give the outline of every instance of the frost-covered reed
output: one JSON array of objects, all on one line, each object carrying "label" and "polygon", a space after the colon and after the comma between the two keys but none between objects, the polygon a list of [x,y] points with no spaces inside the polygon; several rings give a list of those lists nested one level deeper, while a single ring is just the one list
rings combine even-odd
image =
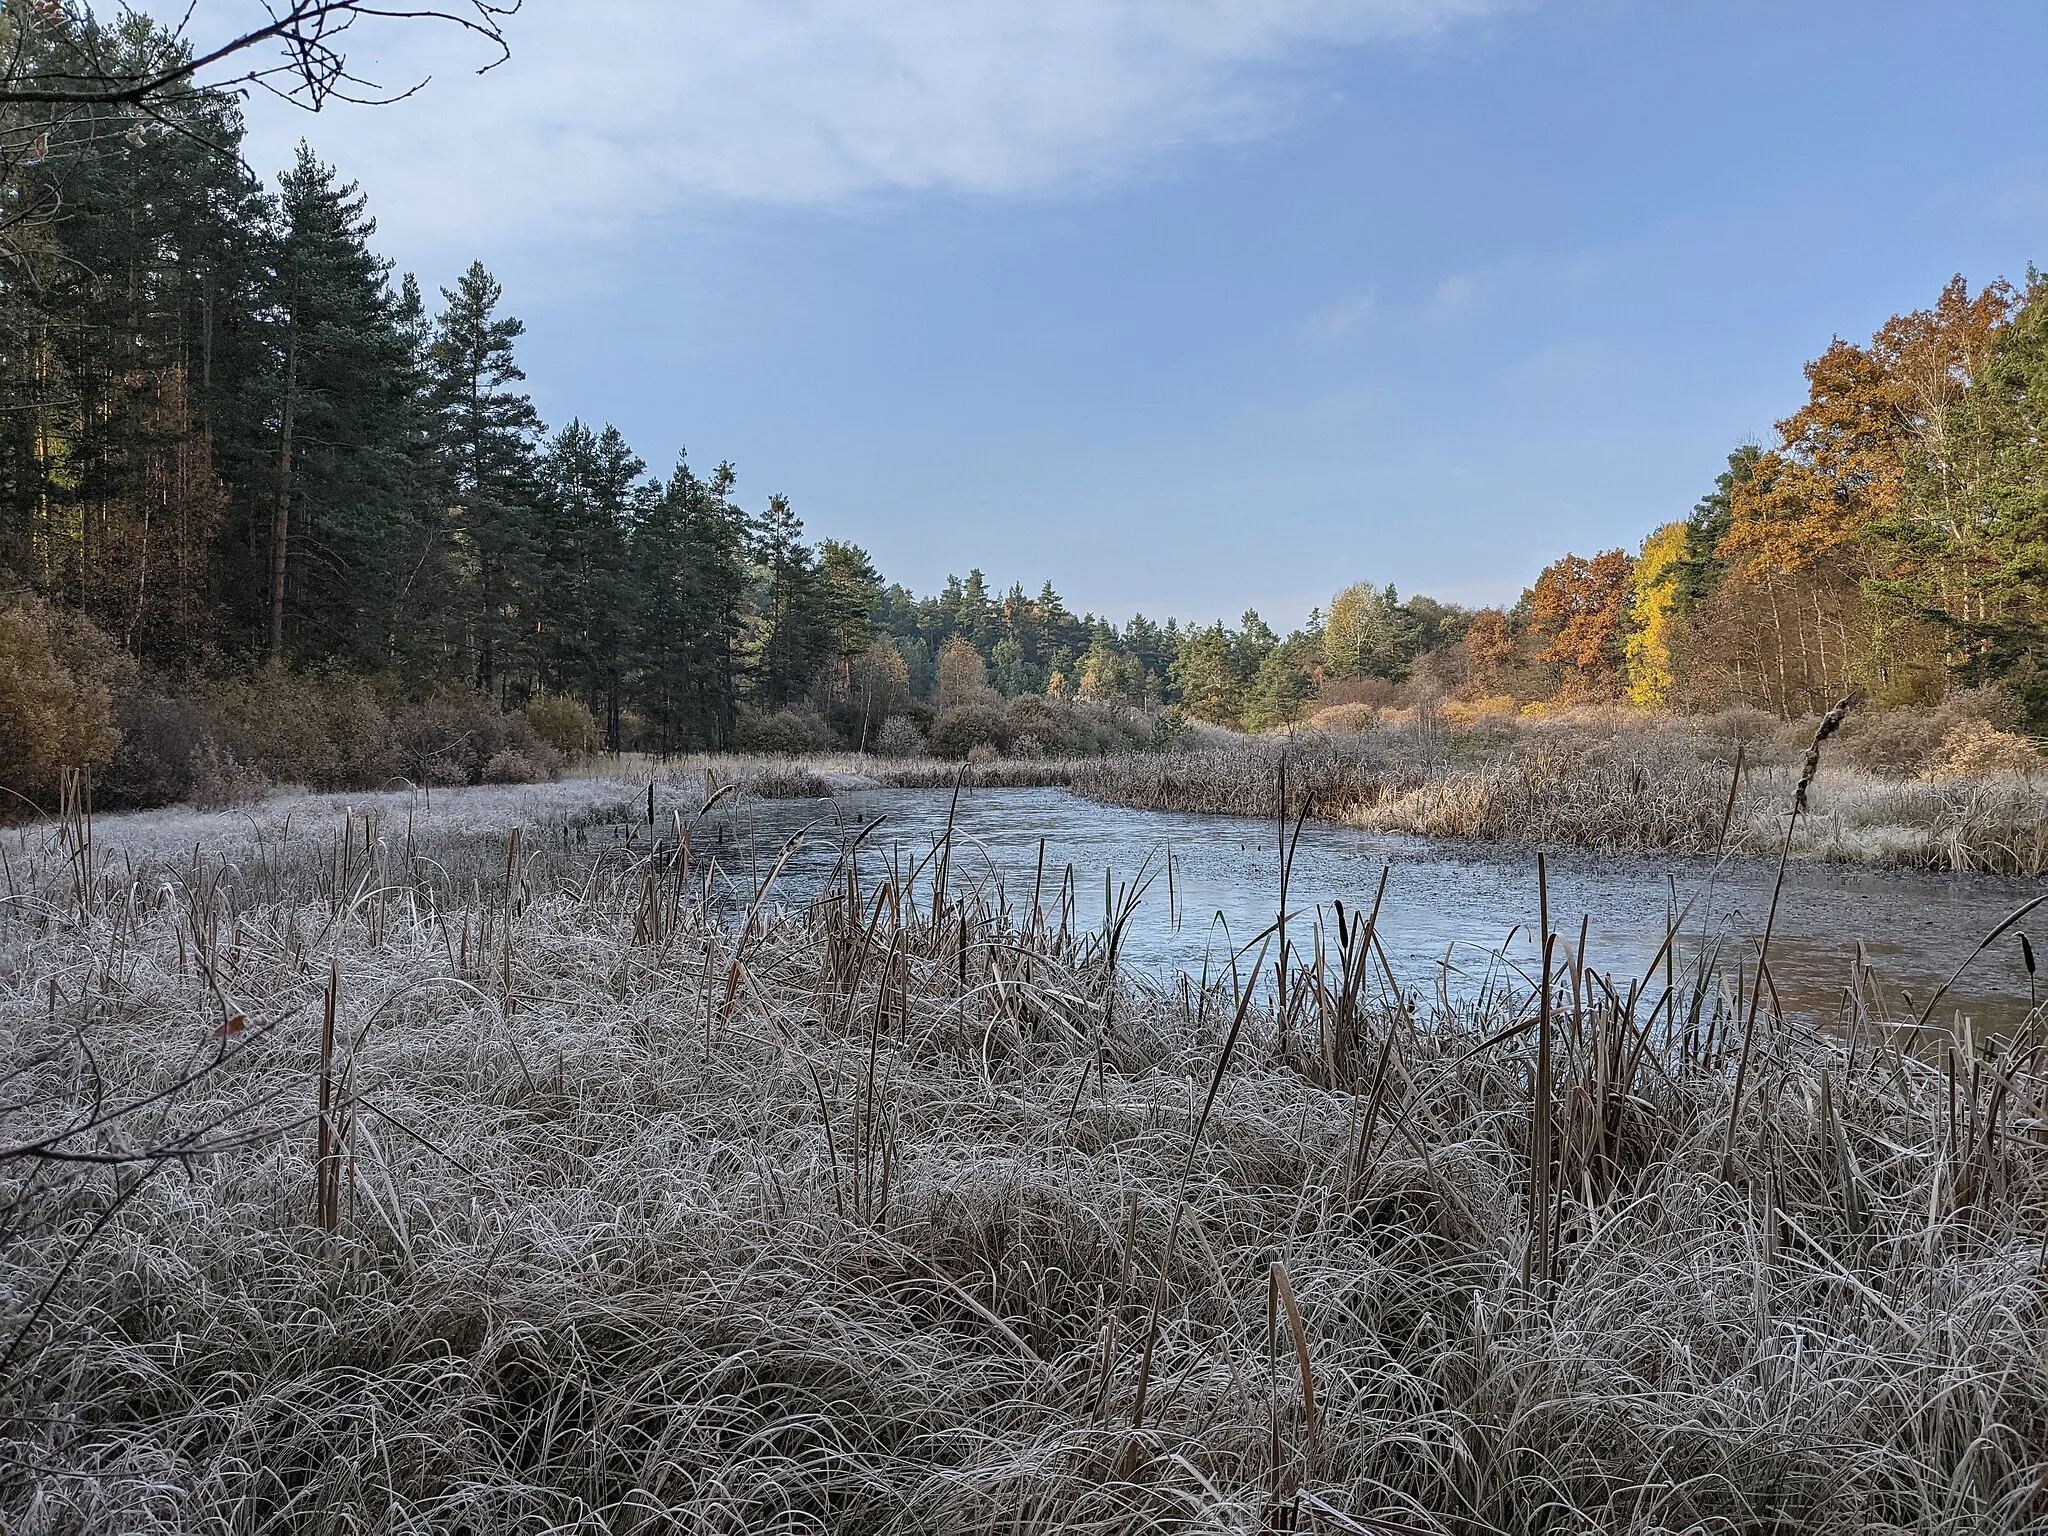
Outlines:
[{"label": "frost-covered reed", "polygon": [[[1075,765],[1070,786],[1090,797],[1154,809],[1269,816],[1275,812],[1276,769],[1286,761],[1297,796],[1313,790],[1315,814],[1373,831],[1527,844],[1565,844],[1612,850],[1776,854],[1796,770],[1796,752],[1774,733],[1739,743],[1687,722],[1555,722],[1459,731],[1402,726],[1360,734],[1271,736],[1179,754],[1101,759]],[[1984,777],[1896,778],[1832,764],[1814,787],[1813,815],[1801,822],[1792,848],[1795,856],[1911,868],[2030,875],[2048,872],[2048,778],[2013,772]]]},{"label": "frost-covered reed", "polygon": [[1499,961],[1464,992],[1402,996],[1388,980],[1371,892],[1341,914],[1290,912],[1216,986],[1147,987],[1117,973],[1114,930],[1082,933],[1034,893],[969,886],[941,843],[919,884],[890,883],[874,853],[850,850],[823,900],[799,911],[779,902],[769,868],[725,917],[678,784],[647,832],[643,786],[569,785],[388,803],[307,801],[242,816],[134,818],[9,835],[0,930],[0,1200],[5,1203],[0,1525],[11,1531],[1641,1531],[2023,1531],[2048,1518],[2043,1015],[1996,1041],[1953,1019],[1895,1016],[1845,953],[1843,1021],[1821,1032],[1773,1015],[1754,947],[1719,971],[1675,945],[1645,977],[1611,974],[1564,913],[1534,975]]}]

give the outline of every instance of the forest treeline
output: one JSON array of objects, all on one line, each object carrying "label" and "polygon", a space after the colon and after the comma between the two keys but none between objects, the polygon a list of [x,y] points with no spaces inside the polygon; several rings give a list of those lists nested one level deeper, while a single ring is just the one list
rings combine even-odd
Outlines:
[{"label": "forest treeline", "polygon": [[[381,711],[393,772],[440,769],[434,731],[490,740],[474,711],[518,712],[554,750],[611,749],[1093,749],[1170,741],[1181,715],[1246,730],[1289,724],[1330,706],[1453,700],[1494,708],[1606,703],[1691,711],[1745,702],[1789,718],[1857,689],[1880,705],[1934,700],[1953,685],[2001,684],[2037,723],[2048,719],[2041,641],[2048,612],[2048,279],[1969,292],[1961,280],[1861,345],[1837,341],[1808,367],[1809,397],[1768,445],[1742,445],[1699,505],[1628,550],[1563,556],[1512,607],[1472,610],[1358,582],[1284,637],[1250,611],[1233,624],[1109,620],[1068,610],[1053,588],[993,587],[978,570],[923,598],[887,581],[859,547],[807,534],[787,499],[744,502],[733,465],[678,459],[658,476],[612,426],[542,423],[522,385],[519,324],[481,261],[432,294],[378,255],[365,194],[306,149],[272,187],[242,166],[237,103],[200,90],[148,109],[9,106],[0,121],[0,687],[47,741],[4,776],[39,783],[52,760],[106,758],[116,738],[233,753],[215,725],[292,713],[286,679],[314,680],[297,698],[357,700],[340,737]],[[78,43],[61,9],[10,5],[5,23],[48,72]],[[94,43],[144,65],[176,45],[134,18]],[[67,716],[64,687],[106,694],[106,721]],[[507,772],[542,755],[520,726],[495,752]],[[460,775],[486,774],[491,759],[466,750]]]}]

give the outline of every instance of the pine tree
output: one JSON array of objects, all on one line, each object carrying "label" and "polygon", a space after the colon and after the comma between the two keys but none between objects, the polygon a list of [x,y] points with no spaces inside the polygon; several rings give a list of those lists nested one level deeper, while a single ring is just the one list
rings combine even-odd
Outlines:
[{"label": "pine tree", "polygon": [[818,571],[822,589],[821,609],[830,637],[830,657],[843,670],[868,652],[874,640],[882,594],[880,577],[869,555],[858,546],[827,538],[818,547]]},{"label": "pine tree", "polygon": [[766,710],[781,708],[804,696],[833,642],[823,587],[812,552],[802,539],[803,526],[785,497],[774,496],[751,531],[751,554],[767,577],[753,659],[754,698]]},{"label": "pine tree", "polygon": [[395,557],[393,606],[385,648],[386,663],[405,681],[411,694],[426,695],[445,683],[469,678],[472,664],[465,645],[463,564],[450,509],[447,468],[440,446],[434,376],[429,355],[435,332],[417,278],[409,273],[402,278],[392,315],[401,346],[400,372],[408,425],[397,466],[399,493],[394,509],[398,519],[386,533]]},{"label": "pine tree", "polygon": [[[0,218],[0,396],[0,570],[22,585],[86,614],[139,654],[169,660],[234,637],[213,601],[219,569],[216,541],[232,538],[231,493],[222,476],[261,434],[241,391],[255,373],[255,290],[262,259],[263,196],[236,158],[242,125],[231,101],[196,92],[151,117],[118,106],[13,110],[6,125],[10,145],[40,145],[38,154],[9,154],[6,214]],[[23,68],[41,72],[152,68],[178,56],[178,45],[144,16],[80,35],[77,18],[59,7],[11,7]]]},{"label": "pine tree", "polygon": [[646,468],[614,426],[597,433],[573,420],[552,442],[541,465],[545,488],[534,610],[540,630],[539,665],[541,679],[551,690],[580,700],[603,724],[609,748],[620,747],[622,701],[636,591],[628,553],[629,530],[649,491],[639,483]]},{"label": "pine tree", "polygon": [[747,565],[748,520],[730,499],[735,473],[723,463],[708,482],[696,476],[682,460],[659,495],[651,500],[632,532],[630,559],[636,578],[636,630],[632,658],[633,702],[647,720],[654,749],[665,753],[688,747],[723,748],[731,741],[749,576]]},{"label": "pine tree", "polygon": [[408,345],[388,282],[389,265],[368,248],[375,226],[355,185],[338,185],[335,173],[301,144],[294,167],[280,179],[277,238],[268,288],[273,332],[276,446],[270,536],[266,649],[273,658],[285,653],[288,622],[297,654],[377,665],[387,651],[406,548],[408,453],[419,428],[410,387]]},{"label": "pine tree", "polygon": [[537,479],[533,448],[542,426],[529,398],[511,388],[526,377],[514,359],[514,344],[525,328],[518,319],[496,315],[503,291],[480,262],[474,262],[453,290],[442,290],[446,304],[428,351],[440,451],[445,469],[455,540],[464,560],[466,644],[477,686],[487,694],[501,694],[520,670],[532,667],[531,623],[522,606],[533,579],[538,552]]}]

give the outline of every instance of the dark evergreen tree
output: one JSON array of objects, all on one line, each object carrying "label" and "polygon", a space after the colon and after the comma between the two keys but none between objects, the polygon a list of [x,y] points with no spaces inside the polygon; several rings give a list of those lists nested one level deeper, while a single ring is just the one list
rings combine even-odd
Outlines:
[{"label": "dark evergreen tree", "polygon": [[1733,497],[1737,487],[1749,482],[1764,454],[1756,444],[1744,444],[1727,456],[1727,467],[1716,478],[1713,490],[1700,499],[1687,519],[1686,552],[1677,565],[1675,610],[1682,616],[1693,614],[1719,586],[1728,565],[1719,552],[1722,541],[1728,536],[1733,520]]},{"label": "dark evergreen tree", "polygon": [[418,435],[408,345],[385,262],[368,248],[375,225],[355,184],[338,185],[334,171],[301,145],[295,166],[280,179],[278,235],[268,287],[273,331],[276,446],[269,539],[267,651],[277,657],[289,646],[300,656],[341,658],[372,667],[386,660],[416,509],[408,504],[410,450]]},{"label": "dark evergreen tree", "polygon": [[752,662],[754,698],[765,709],[778,709],[802,697],[816,677],[832,643],[830,617],[825,604],[826,592],[812,552],[802,540],[803,526],[785,497],[774,496],[751,530],[751,553],[766,577]]},{"label": "dark evergreen tree", "polygon": [[[217,603],[218,541],[232,538],[231,491],[223,479],[263,435],[247,406],[244,383],[262,371],[254,315],[263,254],[264,200],[236,157],[242,123],[232,101],[197,92],[150,116],[119,106],[14,108],[5,124],[9,142],[38,148],[9,157],[0,226],[0,396],[0,561],[11,580],[85,612],[137,653],[169,660],[236,637]],[[9,7],[29,72],[158,68],[181,56],[177,44],[140,15],[80,37],[71,14],[57,7]]]},{"label": "dark evergreen tree", "polygon": [[818,565],[821,615],[828,635],[827,660],[839,669],[839,681],[843,687],[853,661],[867,652],[876,637],[883,584],[867,551],[848,543],[827,539],[818,546]]},{"label": "dark evergreen tree", "polygon": [[735,473],[724,463],[707,482],[680,460],[677,469],[634,527],[630,553],[636,580],[636,627],[633,654],[633,702],[648,724],[651,746],[664,753],[688,747],[723,748],[730,742],[736,711],[739,662],[750,573],[747,564],[749,521],[730,498]]},{"label": "dark evergreen tree", "polygon": [[608,745],[616,751],[621,742],[621,713],[636,590],[628,549],[629,530],[652,490],[640,483],[646,468],[614,426],[596,433],[574,420],[554,438],[543,461],[542,530],[534,606],[540,631],[540,676],[548,689],[581,700],[603,724]]},{"label": "dark evergreen tree", "polygon": [[511,388],[525,377],[514,358],[514,344],[525,328],[517,318],[497,316],[502,290],[480,262],[473,263],[453,290],[442,290],[447,305],[436,326],[428,356],[439,448],[445,471],[452,534],[464,577],[463,650],[471,660],[475,684],[485,692],[509,697],[522,675],[530,679],[534,659],[527,599],[538,557],[538,479],[533,450],[542,426],[528,396]]}]

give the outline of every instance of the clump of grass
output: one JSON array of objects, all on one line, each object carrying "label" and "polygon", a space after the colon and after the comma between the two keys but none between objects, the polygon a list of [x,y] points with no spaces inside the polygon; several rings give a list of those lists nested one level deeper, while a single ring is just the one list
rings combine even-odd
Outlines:
[{"label": "clump of grass", "polygon": [[834,791],[827,780],[800,763],[785,763],[772,766],[738,782],[745,793],[764,799],[804,799],[829,797]]},{"label": "clump of grass", "polygon": [[1105,759],[1037,758],[999,758],[984,762],[954,762],[932,759],[869,760],[868,771],[876,782],[895,787],[914,788],[947,788],[958,782],[968,787],[999,788],[1067,787],[1088,767]]},{"label": "clump of grass", "polygon": [[1135,1532],[1157,1530],[2020,1531],[2047,1518],[2048,1380],[2038,1262],[2048,1218],[2041,1010],[2005,1039],[1894,1013],[1847,955],[1842,1023],[1817,1030],[1772,1009],[1767,950],[1722,969],[1680,934],[1644,976],[1616,973],[1546,910],[1546,968],[1526,976],[1501,957],[1463,993],[1407,996],[1389,980],[1376,906],[1287,915],[1216,987],[1152,985],[1117,972],[1112,935],[1078,932],[1062,908],[960,887],[943,839],[920,881],[853,845],[816,903],[781,903],[772,872],[727,916],[692,832],[699,787],[583,784],[202,816],[101,819],[11,841],[0,933],[0,1182],[8,1282],[0,1313],[0,1525],[55,1530],[324,1529]]},{"label": "clump of grass", "polygon": [[[1573,845],[1620,851],[1775,854],[1798,763],[1790,728],[1740,717],[1681,721],[1614,715],[1519,722],[1481,720],[1465,727],[1412,723],[1364,732],[1251,738],[1177,754],[1102,759],[1076,765],[1069,784],[1078,794],[1143,808],[1269,817],[1278,810],[1276,768],[1285,761],[1297,796],[1314,793],[1318,815],[1371,831],[1494,842]],[[2048,778],[2003,769],[1976,779],[1951,772],[1903,779],[1832,765],[1814,789],[1814,814],[1801,823],[1794,856],[1914,868],[2029,875],[2048,872]],[[1738,749],[1745,768],[1729,802]]]}]

